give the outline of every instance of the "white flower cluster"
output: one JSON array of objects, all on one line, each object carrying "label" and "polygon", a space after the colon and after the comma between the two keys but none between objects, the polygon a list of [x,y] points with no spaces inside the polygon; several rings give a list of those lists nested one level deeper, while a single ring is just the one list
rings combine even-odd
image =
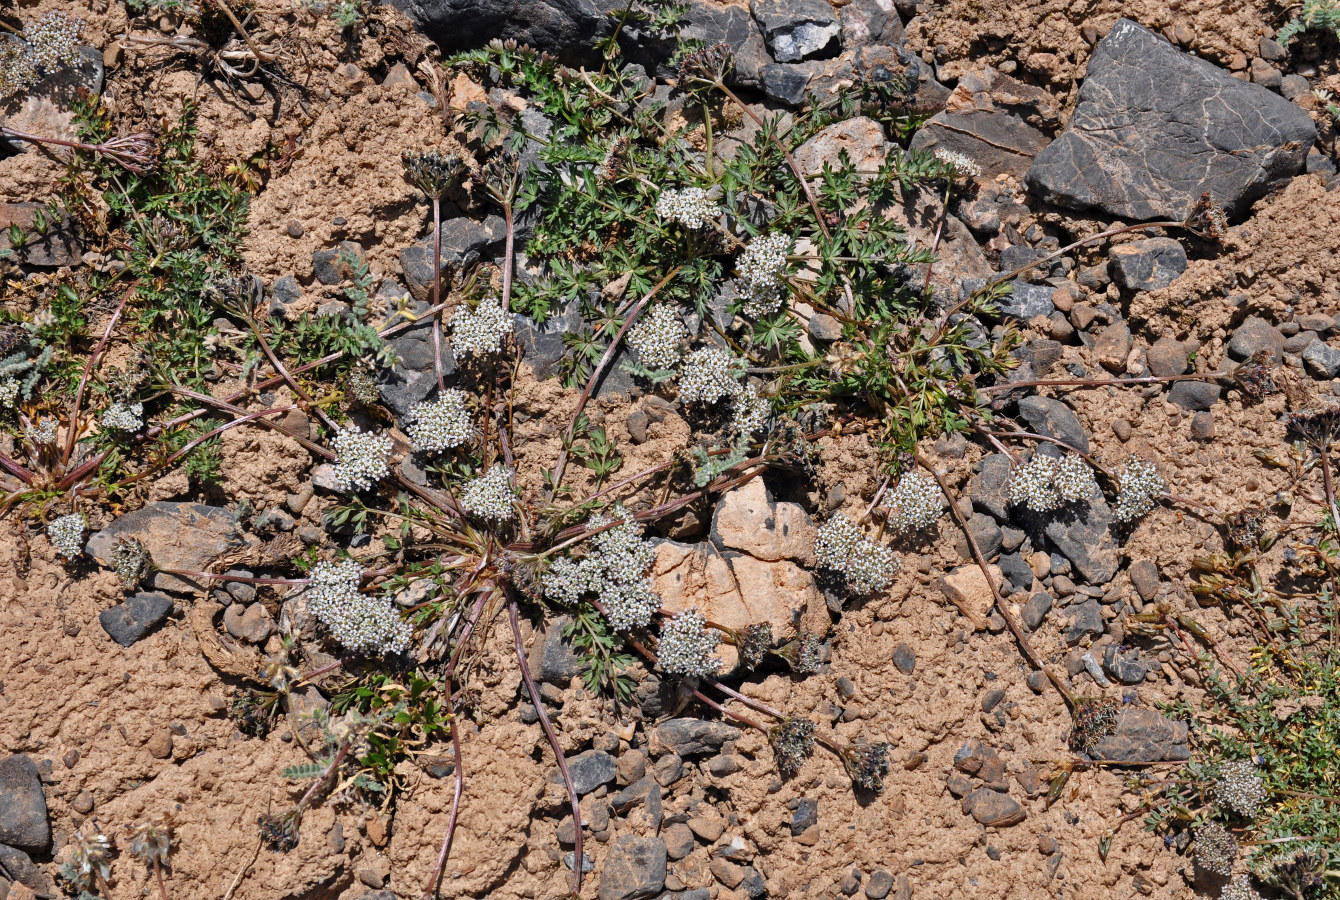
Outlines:
[{"label": "white flower cluster", "polygon": [[133,433],[139,430],[143,425],[143,404],[138,402],[128,403],[121,401],[115,401],[108,406],[101,417],[100,421],[103,428]]},{"label": "white flower cluster", "polygon": [[461,503],[467,511],[476,516],[497,522],[506,522],[515,518],[515,510],[513,504],[514,495],[510,482],[511,473],[502,463],[496,463],[484,474],[471,480],[464,485],[461,495]]},{"label": "white flower cluster", "polygon": [[691,608],[675,615],[662,625],[657,651],[659,665],[665,672],[686,677],[702,677],[714,675],[720,667],[720,660],[712,654],[720,640],[720,635],[714,630],[708,628],[704,618],[698,610]]},{"label": "white flower cluster", "polygon": [[978,178],[981,174],[981,169],[975,162],[961,152],[939,148],[934,151],[934,155],[937,160],[954,171],[957,178]]},{"label": "white flower cluster", "polygon": [[1252,763],[1246,760],[1235,760],[1223,764],[1220,768],[1220,775],[1213,787],[1213,793],[1216,801],[1220,806],[1248,819],[1254,818],[1268,795],[1263,780]]},{"label": "white flower cluster", "polygon": [[741,292],[745,299],[743,311],[746,316],[755,318],[775,312],[783,301],[782,275],[786,267],[788,254],[792,247],[792,238],[780,233],[773,233],[751,239],[737,262],[737,274]]},{"label": "white flower cluster", "polygon": [[1072,454],[1059,459],[1036,451],[1030,460],[1014,469],[1007,488],[1009,502],[1039,513],[1053,511],[1068,503],[1091,499],[1099,495],[1100,491],[1091,469],[1081,457]]},{"label": "white flower cluster", "polygon": [[1138,456],[1130,456],[1118,476],[1119,489],[1114,509],[1114,516],[1118,522],[1129,522],[1140,518],[1154,508],[1156,498],[1166,490],[1166,482],[1158,472],[1154,464]]},{"label": "white flower cluster", "polygon": [[83,514],[71,513],[59,517],[50,522],[47,527],[47,536],[60,555],[67,559],[75,559],[83,553],[84,537],[88,526]]},{"label": "white flower cluster", "polygon": [[1262,900],[1262,896],[1252,887],[1250,877],[1245,874],[1238,876],[1221,888],[1220,900]]},{"label": "white flower cluster", "polygon": [[46,418],[28,425],[25,431],[25,439],[34,446],[54,445],[57,435],[58,424],[56,419]]},{"label": "white flower cluster", "polygon": [[658,370],[672,369],[681,359],[680,343],[688,337],[688,332],[673,306],[666,304],[657,304],[630,329],[627,336],[627,342],[637,353],[641,363],[651,369]]},{"label": "white flower cluster", "polygon": [[495,298],[482,301],[472,310],[466,306],[459,307],[452,320],[452,348],[458,354],[464,356],[493,354],[500,351],[503,338],[513,332],[513,320],[501,306],[501,301]]},{"label": "white flower cluster", "polygon": [[335,454],[335,469],[334,478],[337,488],[342,491],[369,489],[379,480],[389,475],[389,460],[392,449],[392,440],[388,435],[362,432],[356,425],[338,429],[331,443]]},{"label": "white flower cluster", "polygon": [[690,353],[679,376],[679,398],[686,403],[714,404],[726,397],[732,397],[740,391],[739,379],[741,374],[733,357],[725,351],[712,347],[704,347]]},{"label": "white flower cluster", "polygon": [[312,567],[307,595],[310,612],[340,645],[350,652],[360,654],[388,654],[404,652],[408,648],[413,628],[401,618],[389,600],[366,596],[358,590],[363,572],[356,562],[346,559],[338,562],[321,561]]},{"label": "white flower cluster", "polygon": [[70,18],[60,11],[51,11],[36,21],[27,24],[23,30],[23,38],[27,45],[31,60],[39,69],[50,72],[77,59],[82,21]]},{"label": "white flower cluster", "polygon": [[21,386],[18,380],[12,377],[0,378],[0,408],[10,408],[14,406],[18,397]]},{"label": "white flower cluster", "polygon": [[905,473],[887,496],[889,526],[896,531],[915,532],[928,527],[933,524],[943,511],[942,496],[938,484],[931,478],[915,471]]},{"label": "white flower cluster", "polygon": [[722,216],[722,209],[710,200],[707,189],[692,186],[681,189],[661,189],[656,206],[656,214],[662,218],[678,222],[687,228],[695,230],[703,227],[710,221]]},{"label": "white flower cluster", "polygon": [[427,453],[438,452],[454,448],[467,442],[473,435],[474,431],[467,405],[467,393],[457,389],[447,389],[432,402],[422,402],[415,405],[406,417],[407,433],[414,450]]},{"label": "white flower cluster", "polygon": [[574,604],[585,596],[592,596],[601,603],[611,627],[620,632],[645,626],[660,607],[660,599],[653,590],[647,572],[655,557],[654,546],[642,537],[642,529],[622,507],[615,507],[613,519],[597,514],[588,523],[588,528],[602,528],[616,521],[620,523],[592,537],[585,557],[577,562],[565,556],[555,560],[541,580],[545,597],[563,604]]},{"label": "white flower cluster", "polygon": [[842,515],[836,515],[818,529],[815,546],[816,559],[819,565],[842,575],[850,588],[857,594],[868,594],[885,589],[899,569],[898,560],[891,550],[866,537],[859,527]]},{"label": "white flower cluster", "polygon": [[749,437],[764,428],[771,411],[770,403],[759,394],[757,388],[752,385],[747,385],[737,392],[733,400],[733,407],[730,428],[731,432],[739,437]]},{"label": "white flower cluster", "polygon": [[1239,850],[1237,842],[1233,835],[1219,823],[1212,821],[1196,830],[1192,846],[1192,855],[1197,866],[1207,872],[1224,877],[1230,876]]}]

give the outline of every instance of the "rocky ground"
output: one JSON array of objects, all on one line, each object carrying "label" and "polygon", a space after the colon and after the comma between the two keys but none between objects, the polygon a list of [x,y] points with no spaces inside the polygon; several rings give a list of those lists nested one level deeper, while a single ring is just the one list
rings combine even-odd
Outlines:
[{"label": "rocky ground", "polygon": [[[1195,618],[1229,659],[1244,661],[1251,648],[1247,629],[1189,595],[1190,565],[1196,555],[1223,549],[1218,525],[1228,513],[1270,503],[1287,484],[1286,473],[1263,465],[1256,453],[1284,447],[1286,410],[1340,396],[1340,177],[1335,164],[1335,129],[1314,90],[1340,90],[1335,54],[1301,41],[1287,51],[1270,37],[1284,21],[1275,4],[688,0],[686,35],[733,44],[736,87],[769,110],[884,71],[907,76],[931,116],[910,144],[969,155],[982,169],[973,194],[946,218],[933,282],[952,298],[991,277],[1038,263],[1016,277],[1002,313],[1020,321],[1026,336],[1015,381],[1201,374],[1204,378],[1144,385],[1049,387],[999,391],[996,409],[1004,419],[1086,451],[1113,470],[1134,453],[1156,462],[1174,495],[1131,529],[1101,499],[1071,517],[1038,523],[1006,502],[1011,459],[1002,449],[943,437],[922,449],[962,498],[959,512],[1041,660],[1077,695],[1118,700],[1119,719],[1091,755],[1110,763],[1167,766],[1189,758],[1187,726],[1156,707],[1203,697],[1200,674],[1172,635],[1135,636],[1128,617],[1164,603]],[[1076,771],[1054,798],[1051,779],[1074,761],[1069,710],[1041,672],[1031,670],[958,527],[943,516],[933,532],[895,544],[902,570],[888,591],[843,608],[815,576],[815,523],[838,511],[858,517],[880,487],[874,448],[862,434],[825,440],[815,484],[777,475],[749,482],[658,544],[654,581],[668,609],[699,606],[726,626],[768,621],[779,638],[803,629],[827,636],[819,675],[795,679],[779,668],[731,683],[766,705],[809,714],[830,735],[894,747],[883,792],[856,794],[833,755],[817,754],[794,779],[779,777],[766,736],[726,720],[636,668],[639,683],[629,704],[595,698],[582,687],[560,620],[521,623],[580,796],[590,870],[582,895],[601,898],[1191,896],[1196,892],[1189,861],[1132,821],[1102,855],[1099,841],[1130,802],[1119,764]],[[64,565],[41,532],[14,517],[0,521],[0,900],[52,896],[73,834],[92,825],[120,841],[142,820],[168,815],[175,831],[167,889],[172,897],[384,899],[422,895],[441,840],[453,789],[450,745],[422,749],[397,769],[402,789],[394,806],[318,804],[303,819],[298,847],[287,853],[257,850],[256,819],[293,801],[280,769],[306,760],[288,724],[255,738],[227,714],[231,698],[281,644],[302,608],[284,590],[236,583],[209,592],[166,574],[128,599],[107,567],[113,538],[142,539],[160,566],[255,573],[275,554],[351,544],[351,534],[322,525],[334,502],[327,471],[280,433],[235,429],[222,442],[225,479],[215,496],[193,496],[183,475],[132,497],[134,508],[101,511],[82,564]],[[431,222],[401,179],[400,150],[438,141],[443,103],[464,108],[483,87],[434,75],[428,36],[450,51],[512,36],[570,59],[589,60],[593,39],[609,31],[601,2],[407,1],[376,11],[353,43],[325,16],[262,0],[252,13],[287,55],[300,86],[223,79],[170,42],[190,33],[177,16],[133,16],[117,1],[19,2],[22,20],[59,8],[84,19],[87,50],[78,69],[0,110],[12,128],[68,130],[71,84],[98,91],[129,127],[159,128],[191,100],[200,105],[200,146],[220,168],[272,145],[290,148],[252,201],[244,256],[275,311],[289,317],[341,313],[341,246],[366,259],[380,296],[424,302],[432,279]],[[563,896],[573,864],[573,820],[535,713],[511,662],[511,634],[496,622],[474,678],[476,718],[464,724],[468,781],[442,895],[506,899]],[[654,465],[684,443],[690,427],[665,398],[614,377],[587,410],[624,450],[626,472]],[[518,452],[551,461],[558,451],[557,431],[575,407],[553,376],[562,342],[519,317],[526,363],[517,433]],[[26,224],[62,171],[58,156],[0,145],[0,225]],[[879,122],[856,118],[829,127],[795,154],[813,173],[842,151],[880,161],[891,145]],[[1221,243],[1188,239],[1183,231],[1134,232],[1051,256],[1072,241],[1124,223],[1183,218],[1207,191],[1225,214]],[[399,414],[431,388],[432,349],[422,328],[397,339],[402,365],[381,380],[384,403]],[[499,219],[448,210],[442,250],[453,271],[501,255]],[[69,231],[23,250],[31,278],[64,266],[99,265]],[[124,852],[112,861],[110,898],[154,895],[153,874]],[[1281,390],[1257,402],[1224,375],[1233,365],[1264,358]],[[652,75],[669,75],[664,45],[631,25],[621,37]],[[908,230],[924,246],[936,235],[934,198],[908,198]],[[298,695],[302,708],[325,705],[337,678],[318,679]],[[826,342],[822,321],[809,322],[816,343]]]}]

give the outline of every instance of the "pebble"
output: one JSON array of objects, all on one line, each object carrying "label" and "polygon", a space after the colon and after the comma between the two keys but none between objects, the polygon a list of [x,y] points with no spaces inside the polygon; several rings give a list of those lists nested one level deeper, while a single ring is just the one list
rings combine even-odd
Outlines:
[{"label": "pebble", "polygon": [[687,856],[692,852],[695,842],[693,833],[688,826],[682,823],[674,823],[665,828],[662,834],[662,839],[665,845],[668,858],[672,860],[678,860]]},{"label": "pebble", "polygon": [[899,643],[895,648],[893,654],[893,661],[896,667],[904,674],[912,674],[915,669],[916,663],[915,651],[907,643]]},{"label": "pebble", "polygon": [[788,802],[788,806],[792,809],[793,813],[790,825],[791,834],[796,837],[811,827],[817,824],[818,812],[818,801],[810,797],[801,797]]},{"label": "pebble", "polygon": [[1213,411],[1200,411],[1193,414],[1190,426],[1190,434],[1193,439],[1199,441],[1212,441],[1215,436],[1215,423]]},{"label": "pebble", "polygon": [[162,760],[171,757],[173,749],[173,741],[171,729],[166,728],[160,728],[153,733],[145,745],[146,749],[153,758]]},{"label": "pebble", "polygon": [[886,870],[879,869],[872,873],[866,885],[865,894],[869,900],[883,900],[892,890],[894,883],[894,876]]},{"label": "pebble", "polygon": [[91,792],[84,790],[75,796],[71,802],[71,808],[76,812],[82,815],[86,815],[92,811],[94,807],[94,799]]}]

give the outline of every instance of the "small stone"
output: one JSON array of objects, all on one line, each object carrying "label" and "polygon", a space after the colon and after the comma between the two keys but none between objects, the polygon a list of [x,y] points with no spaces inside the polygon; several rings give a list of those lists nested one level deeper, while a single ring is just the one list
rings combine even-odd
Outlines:
[{"label": "small stone", "polygon": [[129,647],[146,636],[168,617],[174,605],[172,600],[163,593],[136,593],[123,602],[100,613],[99,621],[107,635],[123,647]]},{"label": "small stone", "polygon": [[[1286,337],[1283,348],[1285,354],[1299,355],[1319,339],[1318,334],[1312,331],[1301,331]],[[1282,333],[1286,330],[1286,326],[1293,325],[1296,329],[1296,323],[1285,323],[1281,327]]]},{"label": "small stone", "polygon": [[45,853],[51,844],[51,835],[46,801],[38,769],[29,756],[16,753],[0,761],[0,842],[30,853]]},{"label": "small stone", "polygon": [[1147,674],[1148,667],[1140,658],[1139,651],[1135,649],[1121,650],[1114,644],[1110,644],[1104,649],[1103,662],[1103,668],[1111,677],[1122,684],[1133,685],[1141,683]]},{"label": "small stone", "polygon": [[561,616],[548,623],[544,629],[537,631],[528,656],[530,666],[540,681],[559,687],[567,687],[571,680],[582,672],[582,664],[564,635],[564,629],[572,622],[568,616]]},{"label": "small stone", "polygon": [[290,221],[286,227],[286,232],[289,237],[296,239],[303,237],[305,233],[305,228],[300,222],[294,221]]},{"label": "small stone", "polygon": [[707,761],[708,772],[715,777],[724,777],[741,770],[742,764],[739,756],[732,754],[721,754]]},{"label": "small stone", "polygon": [[1169,392],[1168,397],[1169,402],[1189,411],[1208,411],[1219,398],[1220,389],[1217,385],[1207,382],[1187,380],[1175,383]]},{"label": "small stone", "polygon": [[[967,521],[967,530],[984,558],[989,561],[995,558],[999,553],[1003,544],[1003,533],[995,519],[987,515],[975,514]],[[965,558],[973,558],[971,553],[965,545],[961,554]]]},{"label": "small stone", "polygon": [[389,861],[379,854],[374,856],[366,863],[357,869],[357,877],[360,883],[375,890],[381,889],[386,883],[390,876],[391,868]]},{"label": "small stone", "polygon": [[982,458],[979,470],[970,481],[969,494],[974,506],[988,513],[998,520],[1004,521],[1009,519],[1008,502],[1008,484],[1013,465],[1008,455],[1003,453],[995,453]]},{"label": "small stone", "polygon": [[815,313],[810,318],[807,324],[807,329],[811,337],[817,340],[829,342],[840,340],[842,336],[842,325],[837,319],[822,313]]},{"label": "small stone", "polygon": [[244,608],[241,604],[230,605],[224,612],[223,622],[225,628],[232,637],[258,644],[263,643],[275,629],[275,623],[269,612],[262,603],[254,603]]},{"label": "small stone", "polygon": [[790,826],[791,834],[796,837],[811,827],[817,824],[818,812],[818,803],[816,799],[808,797],[802,797],[795,800]]},{"label": "small stone", "polygon": [[972,790],[972,782],[968,777],[958,772],[952,772],[946,778],[946,788],[953,796],[961,798],[967,796]]},{"label": "small stone", "polygon": [[1173,338],[1165,336],[1154,342],[1146,352],[1146,362],[1152,375],[1160,377],[1169,377],[1184,374],[1189,366],[1187,349],[1183,343]]},{"label": "small stone", "polygon": [[980,773],[984,766],[991,765],[994,769],[994,764],[999,761],[998,755],[994,749],[973,738],[962,744],[956,752],[953,761],[954,767],[961,772],[970,775],[976,775]]},{"label": "small stone", "polygon": [[687,857],[694,847],[695,841],[693,833],[687,825],[680,823],[674,823],[665,828],[661,836],[666,848],[668,859],[677,860]]},{"label": "small stone", "polygon": [[1340,375],[1340,349],[1318,341],[1311,344],[1302,354],[1302,358],[1306,371],[1316,379],[1332,379]]},{"label": "small stone", "polygon": [[703,812],[689,818],[687,824],[691,831],[706,843],[713,843],[720,838],[725,828],[725,822],[719,813],[709,807]]},{"label": "small stone", "polygon": [[1337,321],[1332,317],[1324,314],[1312,313],[1300,315],[1297,320],[1298,326],[1304,331],[1311,331],[1320,335],[1324,335],[1337,328]]},{"label": "small stone", "polygon": [[1059,440],[1083,452],[1089,452],[1088,438],[1078,418],[1070,408],[1060,401],[1049,398],[1034,395],[1019,401],[1019,411],[1030,427],[1034,431]]},{"label": "small stone", "polygon": [[1012,553],[1000,556],[998,564],[1009,586],[1009,592],[1024,591],[1031,588],[1034,576],[1032,569],[1022,555],[1017,553]]},{"label": "small stone", "polygon": [[722,858],[713,858],[709,864],[709,869],[716,880],[728,889],[733,889],[744,880],[744,871],[742,867]]},{"label": "small stone", "polygon": [[92,811],[94,807],[94,798],[91,792],[84,790],[75,796],[71,802],[71,808],[76,812],[82,815],[86,815]]},{"label": "small stone", "polygon": [[1186,724],[1166,718],[1155,710],[1138,707],[1125,707],[1119,715],[1114,731],[1096,742],[1091,753],[1093,758],[1124,762],[1147,761],[1181,761],[1189,758]]},{"label": "small stone", "polygon": [[894,885],[894,876],[886,870],[878,869],[871,876],[866,885],[865,894],[869,900],[881,900],[888,896]]},{"label": "small stone", "polygon": [[1181,243],[1171,238],[1150,238],[1117,246],[1112,250],[1109,268],[1113,280],[1122,288],[1133,291],[1150,291],[1168,286],[1187,269],[1187,257]]},{"label": "small stone", "polygon": [[1129,327],[1123,322],[1117,322],[1102,329],[1096,336],[1094,342],[1094,350],[1100,364],[1110,372],[1119,374],[1125,371],[1127,358],[1132,348],[1132,337]]},{"label": "small stone", "polygon": [[656,896],[665,884],[667,869],[667,850],[664,842],[658,838],[621,835],[611,844],[600,874],[597,896],[601,900],[639,900]]},{"label": "small stone", "polygon": [[738,738],[741,733],[739,729],[719,722],[713,722],[690,718],[675,718],[662,723],[654,730],[651,742],[652,754],[669,751],[681,757],[718,752],[726,741]]},{"label": "small stone", "polygon": [[353,241],[343,241],[335,248],[318,250],[313,252],[313,272],[318,281],[327,285],[337,285],[351,279],[353,275],[353,267],[341,256],[350,257],[360,262],[365,262],[362,247]]},{"label": "small stone", "polygon": [[[583,796],[593,791],[600,786],[614,781],[616,774],[616,763],[614,758],[604,751],[590,750],[568,758],[567,763],[573,786],[579,796]],[[550,776],[550,781],[561,781],[561,773],[554,772]]]},{"label": "small stone", "polygon": [[1020,804],[1006,794],[987,788],[979,788],[963,799],[961,807],[966,814],[970,814],[979,823],[988,827],[1007,827],[1018,824],[1026,819],[1026,812]]},{"label": "small stone", "polygon": [[1240,362],[1248,360],[1260,351],[1268,351],[1271,364],[1278,365],[1282,359],[1284,344],[1284,336],[1275,326],[1265,320],[1255,316],[1249,316],[1234,332],[1227,345],[1228,354],[1233,359]]},{"label": "small stone", "polygon": [[1132,583],[1142,600],[1149,602],[1157,595],[1160,585],[1160,579],[1157,566],[1153,560],[1147,559],[1138,559],[1131,563],[1128,570]]},{"label": "small stone", "polygon": [[846,873],[838,889],[844,896],[850,896],[856,893],[860,886],[862,879],[862,873],[858,868],[853,868]]},{"label": "small stone", "polygon": [[1039,835],[1038,844],[1038,849],[1041,854],[1046,855],[1050,855],[1056,852],[1059,846],[1056,840],[1049,835]]},{"label": "small stone", "polygon": [[1211,441],[1215,436],[1215,423],[1212,411],[1201,411],[1193,414],[1190,426],[1191,437],[1195,440],[1202,441]]},{"label": "small stone", "polygon": [[1040,670],[1035,670],[1027,676],[1026,682],[1030,689],[1036,693],[1042,693],[1046,688],[1050,681],[1044,672]]},{"label": "small stone", "polygon": [[62,756],[62,761],[67,769],[73,769],[80,759],[80,751],[76,748],[71,748]]},{"label": "small stone", "polygon": [[831,5],[823,0],[755,0],[749,7],[760,28],[773,59],[781,64],[834,55],[841,49],[841,25]]},{"label": "small stone", "polygon": [[163,760],[171,757],[173,748],[173,738],[172,731],[167,728],[160,728],[153,733],[145,745],[146,749],[153,758]]},{"label": "small stone", "polygon": [[1102,608],[1098,600],[1090,598],[1082,603],[1073,605],[1066,610],[1071,619],[1071,623],[1066,632],[1065,638],[1068,645],[1073,646],[1079,643],[1085,636],[1100,635],[1105,631],[1105,621],[1102,615]]},{"label": "small stone", "polygon": [[629,750],[617,756],[616,767],[616,783],[620,785],[629,785],[642,779],[645,774],[647,757],[644,751],[638,750]]},{"label": "small stone", "polygon": [[[939,579],[940,590],[972,623],[977,630],[985,630],[986,618],[994,606],[994,596],[982,570],[975,564],[958,567]],[[999,583],[1002,577],[999,568],[993,565],[988,567],[995,582]]]},{"label": "small stone", "polygon": [[1024,625],[1031,631],[1035,631],[1045,619],[1053,604],[1053,598],[1046,592],[1039,591],[1033,594],[1023,606],[1021,614]]}]

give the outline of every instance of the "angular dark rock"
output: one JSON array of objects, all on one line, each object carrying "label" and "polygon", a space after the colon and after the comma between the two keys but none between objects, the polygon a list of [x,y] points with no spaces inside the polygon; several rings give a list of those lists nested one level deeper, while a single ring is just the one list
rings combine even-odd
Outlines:
[{"label": "angular dark rock", "polygon": [[1227,350],[1230,357],[1239,362],[1247,360],[1259,352],[1264,351],[1270,353],[1270,364],[1277,365],[1281,362],[1285,339],[1283,334],[1272,324],[1256,316],[1250,316],[1235,330],[1227,345]]},{"label": "angular dark rock", "polygon": [[[1088,452],[1089,448],[1088,437],[1074,412],[1061,401],[1034,395],[1019,401],[1019,412],[1033,431],[1062,441],[1083,452]],[[1054,445],[1043,444],[1039,449],[1044,452],[1049,445],[1054,450],[1060,450]]]},{"label": "angular dark rock", "polygon": [[893,661],[896,667],[904,674],[912,674],[915,669],[916,663],[916,658],[915,653],[911,646],[906,643],[899,643],[895,648],[893,652]]},{"label": "angular dark rock", "polygon": [[665,828],[661,835],[665,844],[668,858],[672,860],[682,859],[692,851],[695,844],[695,838],[691,830],[685,825],[681,823],[674,823]]},{"label": "angular dark rock", "polygon": [[[431,317],[422,317],[411,326],[391,339],[389,344],[399,360],[394,367],[379,369],[377,375],[378,391],[383,401],[399,416],[404,417],[414,405],[426,399],[435,390],[436,380],[433,362],[432,321]],[[444,323],[441,346],[441,363],[445,378],[454,375],[459,368],[451,351],[448,336],[448,329]],[[410,312],[418,317],[431,306],[425,300],[410,303]]]},{"label": "angular dark rock", "polygon": [[1070,624],[1066,631],[1065,637],[1067,644],[1072,645],[1078,644],[1086,635],[1101,635],[1105,629],[1101,605],[1096,599],[1091,598],[1066,608],[1065,612],[1070,618]]},{"label": "angular dark rock", "polygon": [[1069,513],[1054,517],[1045,525],[1046,536],[1056,550],[1069,559],[1076,572],[1090,584],[1096,586],[1104,585],[1115,576],[1118,565],[1116,545],[1109,528],[1113,520],[1110,509],[1103,498],[1099,497],[1075,506]]},{"label": "angular dark rock", "polygon": [[[502,248],[506,233],[505,221],[497,215],[489,215],[482,223],[465,216],[459,216],[443,221],[441,227],[441,255],[440,259],[443,284],[449,286],[451,273],[472,265],[483,255],[489,255]],[[399,255],[403,273],[411,295],[421,301],[430,299],[433,282],[433,238],[430,230],[429,235],[416,243],[401,250]]]},{"label": "angular dark rock", "polygon": [[656,896],[664,887],[667,869],[667,848],[661,839],[624,834],[613,841],[600,873],[598,900],[640,900]]},{"label": "angular dark rock", "polygon": [[572,679],[582,672],[582,664],[563,635],[564,626],[572,620],[565,616],[554,620],[542,631],[537,631],[529,655],[529,663],[538,680],[560,687],[566,687]]},{"label": "angular dark rock", "polygon": [[1160,585],[1160,578],[1158,568],[1155,562],[1149,559],[1136,559],[1130,565],[1128,571],[1132,584],[1143,601],[1149,602],[1157,595]]},{"label": "angular dark rock", "polygon": [[402,11],[431,39],[447,51],[472,49],[483,46],[494,38],[509,39],[564,57],[588,61],[595,58],[594,43],[609,34],[614,20],[608,15],[612,7],[622,6],[599,0],[394,0],[393,5]]},{"label": "angular dark rock", "polygon": [[725,742],[739,737],[740,729],[722,723],[684,717],[669,720],[660,724],[653,733],[653,750],[658,747],[663,751],[668,750],[681,757],[718,752]]},{"label": "angular dark rock", "polygon": [[[156,501],[117,518],[106,528],[93,534],[86,545],[86,551],[107,568],[112,568],[111,549],[119,537],[133,537],[144,543],[154,564],[160,568],[200,572],[220,556],[242,546],[242,537],[232,514],[224,508],[189,502]],[[149,585],[158,590],[193,593],[197,588],[195,584],[178,576],[155,572]]]},{"label": "angular dark rock", "polygon": [[1188,759],[1187,727],[1184,722],[1171,720],[1152,709],[1126,706],[1121,712],[1113,732],[1094,743],[1090,754],[1091,758],[1127,762],[1152,761],[1178,761]]},{"label": "angular dark rock", "polygon": [[1135,649],[1120,649],[1116,644],[1109,644],[1104,648],[1103,659],[1103,668],[1111,677],[1120,683],[1128,685],[1138,684],[1144,680],[1148,670],[1147,664],[1141,660],[1139,651]]},{"label": "angular dark rock", "polygon": [[[49,878],[31,859],[28,854],[16,848],[0,843],[0,872],[6,873],[12,881],[23,884],[39,897],[52,897],[56,896]],[[4,888],[6,884],[4,877],[0,877],[0,888]]]},{"label": "angular dark rock", "polygon": [[148,634],[167,618],[173,607],[173,601],[163,593],[138,593],[99,614],[99,621],[105,632],[122,647],[130,647]]},{"label": "angular dark rock", "polygon": [[1011,291],[997,302],[1002,315],[1016,318],[1026,322],[1034,317],[1051,315],[1055,308],[1053,297],[1056,288],[1049,285],[1033,284],[1021,279],[1011,282]]},{"label": "angular dark rock", "polygon": [[903,34],[903,25],[896,11],[887,0],[854,0],[838,9],[842,30],[842,44],[847,50],[875,43],[900,44]]},{"label": "angular dark rock", "polygon": [[336,285],[350,280],[353,275],[353,266],[346,260],[347,256],[359,261],[364,261],[363,247],[352,241],[341,241],[336,247],[318,250],[313,252],[313,274],[320,283],[327,285]]},{"label": "angular dark rock", "polygon": [[793,801],[793,813],[789,827],[793,836],[798,836],[812,826],[817,824],[818,814],[818,801],[810,797],[800,797]]},{"label": "angular dark rock", "polygon": [[797,107],[803,102],[812,73],[805,67],[770,62],[761,69],[760,75],[763,92],[769,100],[786,106]]},{"label": "angular dark rock", "polygon": [[[1042,129],[1057,125],[1057,105],[1044,90],[1023,83],[992,68],[962,76],[947,108],[930,118],[913,137],[911,149],[925,151],[941,149],[962,153],[976,163],[988,180],[1004,173],[1022,179],[1035,157],[1048,145],[1049,137]],[[1004,269],[1013,268],[1001,262]]]},{"label": "angular dark rock", "polygon": [[1302,354],[1302,359],[1307,372],[1317,379],[1332,379],[1340,375],[1340,348],[1333,347],[1318,340],[1313,342]]},{"label": "angular dark rock", "polygon": [[1097,208],[1125,220],[1182,219],[1206,191],[1233,216],[1240,216],[1273,185],[1298,173],[1315,138],[1315,126],[1304,110],[1263,88],[1234,78],[1219,67],[1183,52],[1149,30],[1128,19],[1120,19],[1094,49],[1076,107],[1065,132],[1037,156],[1026,177],[1030,189],[1043,199],[1077,209]]},{"label": "angular dark rock", "polygon": [[[600,786],[614,781],[616,773],[616,760],[609,754],[600,750],[590,750],[567,758],[567,764],[574,788],[579,796],[584,796]],[[561,781],[561,774],[556,769],[549,777],[549,781]]]},{"label": "angular dark rock", "polygon": [[997,752],[992,748],[975,739],[971,739],[962,744],[956,752],[953,759],[953,764],[956,769],[968,775],[977,775],[985,767],[995,761],[1000,761]]},{"label": "angular dark rock", "polygon": [[1168,401],[1184,409],[1191,411],[1209,410],[1219,398],[1220,388],[1216,384],[1205,382],[1188,380],[1174,383],[1168,394]]},{"label": "angular dark rock", "polygon": [[1021,617],[1026,627],[1031,631],[1035,630],[1041,625],[1053,605],[1053,599],[1048,592],[1039,591],[1033,594],[1025,603],[1021,611]]},{"label": "angular dark rock", "polygon": [[1187,269],[1187,259],[1185,250],[1179,241],[1171,238],[1151,238],[1120,245],[1112,249],[1109,270],[1113,280],[1121,287],[1133,291],[1149,291],[1168,286]]},{"label": "angular dark rock", "polygon": [[825,0],[751,0],[751,11],[760,28],[771,55],[779,64],[833,56],[840,52],[842,27],[831,5]]},{"label": "angular dark rock", "polygon": [[1021,554],[1015,553],[1001,555],[997,562],[1008,583],[1011,592],[1026,590],[1032,585],[1033,573],[1031,568]]},{"label": "angular dark rock", "polygon": [[971,479],[969,490],[969,495],[975,507],[982,509],[999,520],[1004,521],[1008,519],[1008,484],[1013,465],[1008,455],[1001,453],[994,453],[982,458],[979,472]]},{"label": "angular dark rock", "polygon": [[9,234],[10,228],[17,226],[24,235],[25,242],[15,252],[15,257],[29,265],[47,268],[79,265],[85,245],[72,222],[67,219],[52,221],[48,218],[45,232],[40,234],[36,230],[38,211],[44,209],[44,204],[33,202],[0,202],[0,251],[13,249]]},{"label": "angular dark rock", "polygon": [[1001,549],[1003,541],[1003,533],[995,519],[988,515],[976,514],[967,521],[967,530],[974,540],[983,556],[988,560],[994,559]]},{"label": "angular dark rock", "polygon": [[871,900],[881,900],[888,896],[894,885],[894,876],[885,869],[877,869],[871,876],[866,885],[865,896]]},{"label": "angular dark rock", "polygon": [[51,832],[44,792],[36,764],[26,755],[14,754],[0,761],[0,842],[29,853],[45,853],[51,845]]}]

